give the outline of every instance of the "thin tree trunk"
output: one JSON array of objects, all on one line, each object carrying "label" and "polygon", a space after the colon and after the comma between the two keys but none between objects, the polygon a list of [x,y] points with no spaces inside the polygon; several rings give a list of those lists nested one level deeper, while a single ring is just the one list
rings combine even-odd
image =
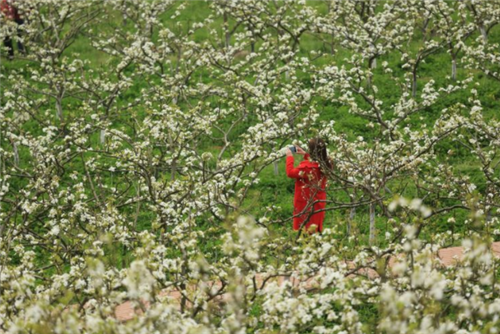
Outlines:
[{"label": "thin tree trunk", "polygon": [[[171,165],[171,180],[174,181],[177,167],[177,160],[175,157]],[[170,150],[173,152],[175,151],[174,148],[174,144],[173,139],[170,132],[167,136],[168,137],[168,141]],[[176,103],[175,101],[174,103]]]},{"label": "thin tree trunk", "polygon": [[351,232],[352,223],[354,220],[354,219],[356,212],[356,207],[352,207],[350,211],[349,218],[347,224],[347,236],[349,236]]},{"label": "thin tree trunk", "polygon": [[[6,224],[5,220],[1,225],[0,223],[0,238],[4,237],[3,236],[6,225]],[[0,271],[1,273],[1,269]]]},{"label": "thin tree trunk", "polygon": [[63,122],[63,117],[62,102],[60,98],[59,97],[56,101],[56,111],[57,117],[60,122]]},{"label": "thin tree trunk", "polygon": [[20,162],[19,155],[18,146],[16,142],[13,142],[13,147],[14,159],[14,163],[15,167],[19,167],[19,160]]},{"label": "thin tree trunk", "polygon": [[[138,200],[136,204],[136,210],[135,212],[133,224],[134,230],[135,232],[137,229],[137,224],[138,218],[140,213],[141,201]],[[139,186],[135,185],[136,187],[137,197],[140,198],[140,193],[141,189]]]},{"label": "thin tree trunk", "polygon": [[373,58],[371,64],[371,68],[374,69],[377,67],[377,58]]},{"label": "thin tree trunk", "polygon": [[105,129],[101,129],[100,132],[100,143],[102,146],[105,142],[106,133]]},{"label": "thin tree trunk", "polygon": [[369,244],[371,247],[374,243],[375,239],[375,212],[374,203],[371,203],[369,207],[370,222],[369,237]]},{"label": "thin tree trunk", "polygon": [[415,98],[416,98],[417,88],[417,75],[416,70],[413,71],[412,82],[412,97]]},{"label": "thin tree trunk", "polygon": [[484,25],[481,24],[479,28],[480,32],[484,42],[487,43],[488,41],[488,36],[487,31],[484,26]]},{"label": "thin tree trunk", "polygon": [[126,255],[127,253],[126,246],[127,245],[123,244],[121,246],[121,253],[122,251],[121,257],[121,261],[122,269],[128,267],[127,264]]},{"label": "thin tree trunk", "polygon": [[274,162],[273,163],[274,169],[274,173],[275,175],[279,175],[278,162],[276,161]]},{"label": "thin tree trunk", "polygon": [[457,74],[457,65],[456,58],[457,57],[453,56],[452,61],[452,80],[456,80]]},{"label": "thin tree trunk", "polygon": [[[182,295],[180,303],[180,309],[181,313],[184,313],[186,309],[187,300],[184,294],[182,294]],[[182,292],[183,293],[185,293],[186,289],[186,286],[184,282],[183,282],[179,284],[179,286]],[[182,267],[182,277],[186,277],[186,271],[185,267],[187,267],[187,265],[186,265]],[[185,263],[187,262],[185,259],[186,255],[184,253],[183,255],[183,259]]]}]

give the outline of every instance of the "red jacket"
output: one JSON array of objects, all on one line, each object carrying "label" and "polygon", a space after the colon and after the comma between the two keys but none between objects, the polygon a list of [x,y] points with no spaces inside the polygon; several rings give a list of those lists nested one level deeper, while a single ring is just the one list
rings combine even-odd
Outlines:
[{"label": "red jacket", "polygon": [[0,11],[4,14],[7,19],[14,20],[18,20],[21,18],[19,13],[17,9],[14,5],[12,0],[1,0],[0,5]]},{"label": "red jacket", "polygon": [[[318,163],[309,160],[309,154],[304,154],[304,160],[294,169],[294,156],[288,156],[286,160],[286,173],[288,177],[296,179],[295,185],[293,229],[298,230],[303,222],[308,218],[314,201],[323,200],[313,205],[313,210],[316,211],[325,208],[326,204],[326,194],[325,189],[327,180],[321,171]],[[322,231],[325,211],[312,214],[305,226],[306,230],[313,224],[318,225],[318,231]]]}]

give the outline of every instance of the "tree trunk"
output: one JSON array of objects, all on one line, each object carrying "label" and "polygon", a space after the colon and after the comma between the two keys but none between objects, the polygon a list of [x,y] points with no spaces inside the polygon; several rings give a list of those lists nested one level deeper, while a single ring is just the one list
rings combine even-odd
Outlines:
[{"label": "tree trunk", "polygon": [[13,142],[13,149],[14,159],[14,163],[15,167],[19,167],[19,160],[20,162],[19,155],[18,146],[16,142]]},{"label": "tree trunk", "polygon": [[369,237],[369,245],[372,246],[373,246],[375,239],[375,212],[374,203],[371,203],[369,207],[370,222]]},{"label": "tree trunk", "polygon": [[451,56],[453,57],[452,60],[452,80],[456,80],[457,72],[457,67],[456,56]]},{"label": "tree trunk", "polygon": [[56,101],[56,111],[57,117],[60,122],[63,122],[63,116],[62,103],[61,99],[58,98]]},{"label": "tree trunk", "polygon": [[350,211],[349,218],[347,224],[347,236],[349,236],[351,232],[351,225],[354,219],[356,211],[356,207],[352,207]]},{"label": "tree trunk", "polygon": [[416,98],[417,88],[417,77],[416,70],[413,71],[412,82],[412,97],[415,98]]},{"label": "tree trunk", "polygon": [[481,24],[479,28],[480,32],[484,42],[487,43],[488,41],[488,36],[487,31],[484,26],[484,25]]},{"label": "tree trunk", "polygon": [[273,164],[274,168],[274,173],[275,175],[279,175],[278,163],[276,160]]},{"label": "tree trunk", "polygon": [[100,143],[102,146],[105,142],[105,139],[106,133],[105,129],[101,129],[100,132]]},{"label": "tree trunk", "polygon": [[[173,158],[171,166],[171,181],[174,181],[177,167],[177,158]],[[170,132],[168,132],[167,135],[168,140],[169,148],[171,151],[173,156],[175,151],[174,146],[174,144],[172,136]]]},{"label": "tree trunk", "polygon": [[371,68],[374,69],[377,67],[377,58],[372,58],[371,64]]}]

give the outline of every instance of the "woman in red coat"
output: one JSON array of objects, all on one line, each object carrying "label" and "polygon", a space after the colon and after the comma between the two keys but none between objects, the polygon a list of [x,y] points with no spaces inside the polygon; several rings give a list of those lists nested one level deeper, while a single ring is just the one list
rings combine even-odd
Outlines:
[{"label": "woman in red coat", "polygon": [[323,222],[326,211],[318,211],[325,208],[326,204],[326,194],[325,189],[327,179],[325,175],[327,171],[332,169],[332,164],[327,155],[326,146],[323,140],[319,138],[314,138],[309,141],[308,146],[310,153],[307,153],[299,147],[297,147],[297,153],[304,155],[304,159],[295,169],[293,153],[288,148],[286,152],[287,156],[286,163],[286,173],[288,177],[296,179],[295,184],[293,229],[298,230],[305,227],[306,231],[310,231],[315,228],[317,232],[323,231]]}]

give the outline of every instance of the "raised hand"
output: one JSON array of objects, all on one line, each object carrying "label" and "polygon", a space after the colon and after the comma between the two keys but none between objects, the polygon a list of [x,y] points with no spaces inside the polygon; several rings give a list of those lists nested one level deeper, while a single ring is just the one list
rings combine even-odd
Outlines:
[{"label": "raised hand", "polygon": [[306,152],[301,148],[299,146],[295,145],[296,149],[296,153],[299,154],[304,155],[308,152]]}]

